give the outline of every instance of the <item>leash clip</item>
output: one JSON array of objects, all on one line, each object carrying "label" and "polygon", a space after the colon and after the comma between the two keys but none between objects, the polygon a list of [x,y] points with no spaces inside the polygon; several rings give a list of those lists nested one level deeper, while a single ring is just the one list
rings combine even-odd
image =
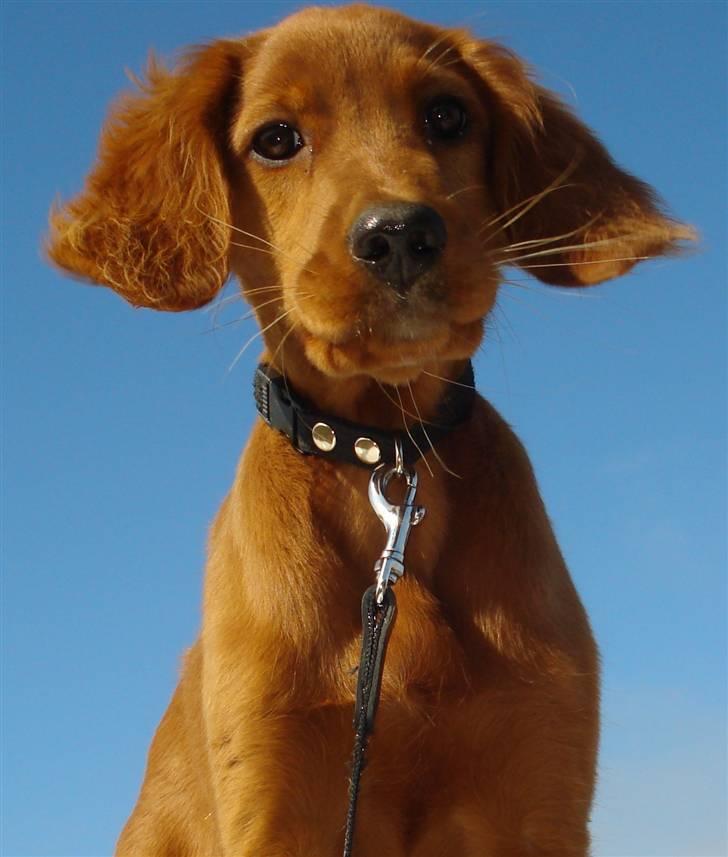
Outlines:
[{"label": "leash clip", "polygon": [[[418,481],[417,472],[412,468],[404,467],[400,451],[394,467],[384,464],[379,465],[373,472],[369,483],[368,494],[371,505],[387,532],[387,540],[384,548],[374,567],[376,578],[376,603],[382,606],[386,589],[404,575],[404,553],[411,527],[420,523],[425,514],[425,508],[414,503]],[[386,492],[391,480],[394,475],[405,479],[406,485],[406,494],[402,504],[393,504],[387,499]]]}]

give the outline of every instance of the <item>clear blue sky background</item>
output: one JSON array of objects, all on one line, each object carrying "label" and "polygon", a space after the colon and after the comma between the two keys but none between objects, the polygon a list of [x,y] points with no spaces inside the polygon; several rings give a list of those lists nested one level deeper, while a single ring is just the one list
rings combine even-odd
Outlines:
[{"label": "clear blue sky background", "polygon": [[[3,400],[4,422],[3,569],[3,855],[107,856],[139,790],[148,744],[175,683],[180,654],[197,632],[206,527],[229,485],[253,418],[250,387],[255,347],[229,372],[238,349],[254,330],[251,321],[220,327],[242,313],[239,305],[222,314],[167,315],[133,310],[108,291],[77,285],[44,265],[38,250],[50,201],[77,190],[94,155],[98,131],[111,98],[125,85],[124,68],[139,71],[151,46],[166,55],[187,44],[259,28],[295,8],[293,3],[227,2],[6,2],[3,7]],[[563,549],[594,623],[604,660],[604,725],[600,786],[593,825],[596,857],[705,857],[726,854],[726,531],[726,5],[718,2],[450,2],[394,3],[412,14],[500,38],[540,68],[542,80],[572,102],[626,167],[657,187],[673,210],[702,231],[701,252],[682,260],[652,262],[624,279],[581,295],[545,288],[521,275],[522,287],[504,287],[496,315],[498,327],[476,359],[477,382],[526,442]]]}]

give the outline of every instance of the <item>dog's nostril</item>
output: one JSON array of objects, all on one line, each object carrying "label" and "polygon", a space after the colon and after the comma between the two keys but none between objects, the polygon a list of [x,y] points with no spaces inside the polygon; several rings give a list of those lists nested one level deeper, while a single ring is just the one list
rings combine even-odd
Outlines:
[{"label": "dog's nostril", "polygon": [[423,231],[413,232],[409,240],[408,247],[410,252],[417,256],[424,256],[430,254],[435,254],[439,252],[440,248],[433,236]]},{"label": "dog's nostril", "polygon": [[364,261],[369,261],[376,262],[386,257],[390,252],[390,244],[386,237],[382,235],[375,234],[367,237],[361,246],[361,255],[357,256]]},{"label": "dog's nostril", "polygon": [[405,292],[436,263],[445,247],[447,239],[445,223],[439,214],[429,206],[407,203],[385,203],[373,207],[362,213],[350,231],[350,248],[352,256],[356,261],[364,265],[378,278],[399,292]]}]

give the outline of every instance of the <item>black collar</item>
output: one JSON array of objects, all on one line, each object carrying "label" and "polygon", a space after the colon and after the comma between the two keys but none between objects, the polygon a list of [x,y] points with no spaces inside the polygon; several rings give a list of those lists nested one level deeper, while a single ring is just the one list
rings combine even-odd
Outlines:
[{"label": "black collar", "polygon": [[351,422],[319,412],[308,402],[291,390],[286,379],[267,364],[259,364],[254,379],[254,394],[257,410],[266,423],[284,434],[299,452],[370,468],[382,462],[394,465],[396,461],[396,444],[401,444],[404,464],[413,464],[435,444],[455,428],[470,418],[475,397],[473,366],[469,361],[466,368],[454,384],[450,384],[433,421],[415,425],[405,432],[391,432]]}]

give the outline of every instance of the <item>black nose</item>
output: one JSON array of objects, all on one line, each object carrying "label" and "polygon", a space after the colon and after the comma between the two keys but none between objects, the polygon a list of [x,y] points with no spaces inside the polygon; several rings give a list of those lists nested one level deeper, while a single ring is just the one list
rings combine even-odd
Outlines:
[{"label": "black nose", "polygon": [[351,255],[356,261],[365,266],[377,277],[402,294],[406,293],[421,276],[433,267],[441,255],[447,240],[446,226],[441,216],[433,209],[424,205],[400,202],[377,204],[361,214],[352,227],[349,235]]}]

